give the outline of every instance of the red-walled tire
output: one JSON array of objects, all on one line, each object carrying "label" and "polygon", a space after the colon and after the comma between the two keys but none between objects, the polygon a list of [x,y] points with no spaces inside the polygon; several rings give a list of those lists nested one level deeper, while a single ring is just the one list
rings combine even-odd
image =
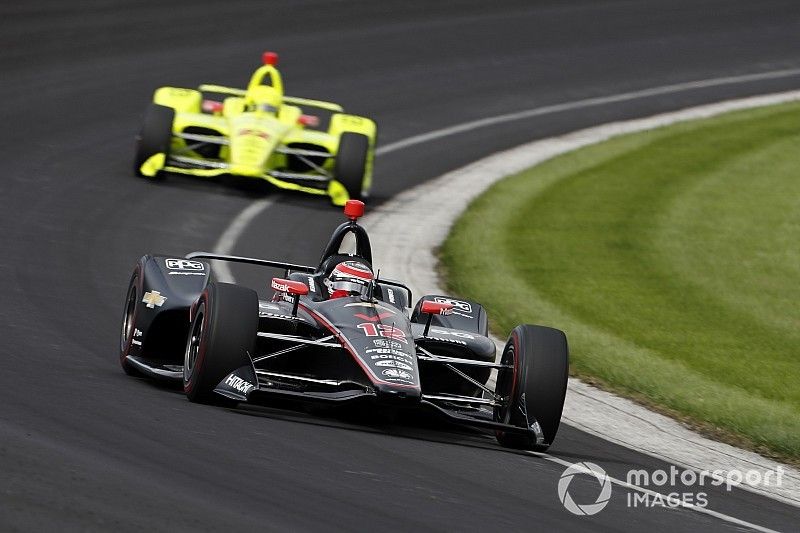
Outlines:
[{"label": "red-walled tire", "polygon": [[[569,363],[567,339],[562,331],[542,326],[519,325],[511,333],[501,358],[501,363],[513,367],[499,370],[495,392],[505,400],[503,404],[495,409],[495,420],[507,424],[530,429],[527,434],[496,431],[498,443],[506,447],[545,452],[556,437],[562,413],[568,381]],[[538,426],[538,433],[544,438],[537,442],[537,432],[530,426],[534,419]]]},{"label": "red-walled tire", "polygon": [[243,366],[251,364],[249,354],[254,353],[258,327],[258,298],[256,292],[250,289],[231,284],[211,282],[201,295],[196,305],[186,345],[183,369],[184,392],[190,401],[220,405],[231,405],[237,403],[213,392],[222,379],[235,370]]},{"label": "red-walled tire", "polygon": [[127,375],[134,376],[142,376],[127,359],[133,345],[136,320],[138,309],[138,303],[142,297],[142,278],[140,265],[137,265],[130,279],[122,321],[122,329],[120,337],[120,364],[123,370]]}]

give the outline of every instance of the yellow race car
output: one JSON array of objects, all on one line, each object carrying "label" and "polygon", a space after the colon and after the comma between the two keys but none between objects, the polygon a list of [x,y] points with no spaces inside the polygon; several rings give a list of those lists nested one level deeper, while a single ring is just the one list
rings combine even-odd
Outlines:
[{"label": "yellow race car", "polygon": [[343,206],[350,198],[365,198],[370,191],[377,130],[376,123],[369,118],[346,114],[339,104],[284,95],[282,78],[276,67],[278,56],[272,52],[264,52],[262,66],[255,71],[246,89],[205,84],[195,89],[163,87],[156,90],[136,142],[134,169],[137,175],[150,178],[161,178],[166,173],[177,173],[205,177],[231,175],[264,180],[279,188],[329,196],[334,205]]}]

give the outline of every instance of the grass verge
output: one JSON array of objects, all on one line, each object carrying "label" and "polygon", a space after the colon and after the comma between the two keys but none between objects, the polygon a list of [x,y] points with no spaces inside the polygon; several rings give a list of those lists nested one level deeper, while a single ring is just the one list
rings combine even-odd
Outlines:
[{"label": "grass verge", "polygon": [[539,323],[565,330],[570,342],[573,373],[678,417],[720,438],[797,464],[800,458],[800,143],[800,104],[794,103],[732,113],[618,138],[563,155],[498,183],[470,205],[439,252],[449,291],[482,302],[488,309],[495,331],[504,336],[518,323]]}]

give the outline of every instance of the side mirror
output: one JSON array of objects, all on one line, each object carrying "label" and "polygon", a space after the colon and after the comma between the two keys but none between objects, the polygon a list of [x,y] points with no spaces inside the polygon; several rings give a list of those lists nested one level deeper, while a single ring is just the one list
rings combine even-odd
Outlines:
[{"label": "side mirror", "polygon": [[430,301],[424,301],[421,306],[421,312],[425,314],[434,315],[447,315],[452,314],[452,310],[454,306],[452,303],[445,303]]},{"label": "side mirror", "polygon": [[303,114],[298,118],[298,123],[304,126],[318,127],[320,122],[318,116],[313,115],[309,115]]},{"label": "side mirror", "polygon": [[422,301],[420,312],[428,315],[428,316],[423,334],[423,336],[427,336],[434,315],[447,315],[452,314],[452,310],[454,306],[452,303],[448,303],[429,301]]},{"label": "side mirror", "polygon": [[287,293],[293,297],[293,303],[292,316],[296,318],[299,304],[299,297],[302,295],[307,295],[309,292],[309,287],[305,283],[297,281],[279,278],[273,278],[271,282],[271,287],[274,291]]}]

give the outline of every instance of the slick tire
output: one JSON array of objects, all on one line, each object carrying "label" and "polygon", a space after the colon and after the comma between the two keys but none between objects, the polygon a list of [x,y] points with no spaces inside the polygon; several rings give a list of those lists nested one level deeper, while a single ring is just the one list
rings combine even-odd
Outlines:
[{"label": "slick tire", "polygon": [[336,157],[334,173],[335,177],[346,189],[351,199],[361,199],[369,154],[369,139],[366,135],[349,132],[341,134],[338,153]]},{"label": "slick tire", "polygon": [[235,405],[235,401],[221,396],[212,391],[230,372],[251,363],[250,356],[254,351],[258,326],[258,298],[256,292],[250,289],[231,284],[211,282],[200,296],[195,306],[186,346],[183,369],[184,392],[191,402],[230,406]]},{"label": "slick tire", "polygon": [[[526,434],[497,431],[496,436],[499,443],[506,447],[544,452],[554,440],[559,426],[567,387],[569,364],[567,339],[562,331],[542,326],[520,325],[512,331],[502,354],[501,363],[512,367],[499,369],[495,393],[508,400],[502,405],[495,408],[494,419],[500,422],[530,429]],[[529,428],[528,421],[535,420],[539,424],[545,442],[537,442],[536,433]]]},{"label": "slick tire", "polygon": [[[175,113],[174,109],[156,104],[150,104],[147,109],[140,132],[136,138],[134,163],[133,161],[134,172],[137,176],[144,177],[140,170],[145,161],[157,153],[169,154],[172,136],[172,129]],[[163,178],[163,173],[159,172],[155,178]]]},{"label": "slick tire", "polygon": [[120,339],[120,364],[123,370],[127,375],[134,376],[141,376],[142,374],[136,370],[134,366],[126,360],[131,351],[133,346],[135,326],[138,310],[138,304],[142,297],[142,275],[141,264],[138,264],[132,274],[129,284],[124,309]]}]

